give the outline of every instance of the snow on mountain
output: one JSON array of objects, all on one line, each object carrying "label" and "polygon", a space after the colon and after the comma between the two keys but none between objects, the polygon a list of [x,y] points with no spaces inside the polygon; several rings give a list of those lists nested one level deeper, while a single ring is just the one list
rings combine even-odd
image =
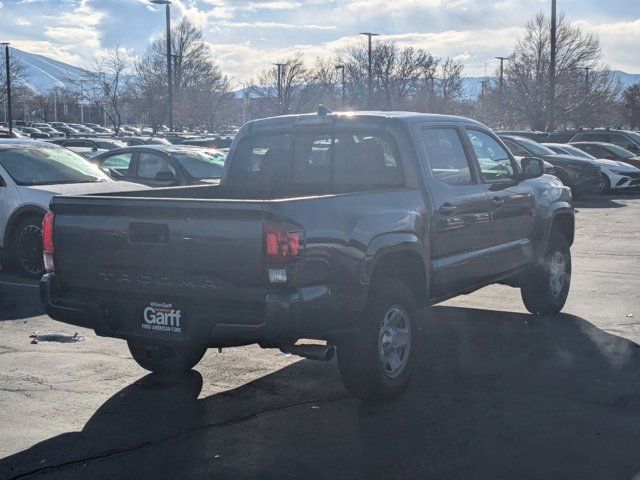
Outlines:
[{"label": "snow on mountain", "polygon": [[11,55],[15,58],[19,59],[25,66],[27,76],[26,83],[32,90],[43,92],[49,91],[55,88],[65,88],[71,90],[75,89],[71,79],[85,76],[86,72],[81,68],[40,55],[26,52],[15,48],[11,48]]}]

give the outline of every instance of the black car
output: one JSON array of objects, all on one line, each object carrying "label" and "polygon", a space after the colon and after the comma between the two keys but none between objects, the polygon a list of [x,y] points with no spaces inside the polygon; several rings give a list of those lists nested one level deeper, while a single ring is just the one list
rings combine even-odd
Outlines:
[{"label": "black car", "polygon": [[497,131],[496,134],[500,136],[505,135],[516,136],[530,139],[539,142],[547,141],[548,133],[543,131],[522,130],[520,131]]},{"label": "black car", "polygon": [[499,134],[500,137],[515,156],[528,157],[538,157],[553,165],[555,170],[554,175],[560,179],[564,185],[569,186],[575,196],[586,193],[594,193],[600,191],[602,179],[600,166],[594,161],[569,155],[559,154],[535,141],[527,138],[509,135]]},{"label": "black car", "polygon": [[570,143],[581,142],[600,142],[613,144],[623,148],[632,152],[636,155],[640,155],[640,133],[632,131],[617,129],[610,129],[602,129],[584,130],[576,134],[570,141]]},{"label": "black car", "polygon": [[571,140],[576,134],[581,132],[582,130],[573,129],[575,130],[558,130],[548,133],[546,139],[539,141],[546,143],[567,143],[571,141]]},{"label": "black car", "polygon": [[66,147],[78,147],[91,148],[96,150],[113,150],[125,147],[126,144],[116,139],[104,138],[94,138],[74,137],[76,138],[54,140],[53,143]]},{"label": "black car", "polygon": [[570,145],[574,146],[587,153],[597,158],[622,161],[635,167],[640,168],[640,156],[629,150],[614,144],[602,142],[571,142]]},{"label": "black car", "polygon": [[207,183],[222,177],[226,155],[216,150],[172,145],[147,145],[129,147],[102,153],[90,160],[116,180],[124,180],[154,187],[162,187],[182,185],[191,185]]}]

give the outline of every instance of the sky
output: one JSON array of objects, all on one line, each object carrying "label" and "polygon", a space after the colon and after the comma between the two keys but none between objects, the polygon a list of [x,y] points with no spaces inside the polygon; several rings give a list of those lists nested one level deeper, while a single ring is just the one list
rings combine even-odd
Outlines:
[{"label": "sky", "polygon": [[[172,22],[186,16],[202,28],[215,60],[236,84],[247,81],[272,63],[297,51],[302,51],[310,62],[318,56],[328,56],[352,42],[363,41],[358,32],[368,31],[380,33],[382,39],[395,40],[398,44],[422,47],[439,57],[452,56],[463,64],[466,76],[482,76],[495,70],[497,62],[493,57],[510,54],[527,20],[538,12],[550,10],[550,0],[171,0]],[[88,66],[91,57],[109,45],[118,44],[134,53],[141,52],[150,41],[164,33],[164,6],[154,6],[147,0],[0,0],[0,41],[9,41],[17,48],[80,66]],[[558,9],[585,32],[597,33],[600,38],[604,63],[612,68],[640,74],[640,0],[557,0]]]}]

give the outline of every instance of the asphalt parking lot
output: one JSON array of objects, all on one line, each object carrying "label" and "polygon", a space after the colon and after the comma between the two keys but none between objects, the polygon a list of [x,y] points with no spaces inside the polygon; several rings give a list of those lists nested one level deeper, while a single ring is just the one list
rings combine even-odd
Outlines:
[{"label": "asphalt parking lot", "polygon": [[[410,388],[400,399],[384,405],[365,407],[348,395],[340,381],[335,363],[318,363],[254,347],[209,351],[192,375],[174,383],[147,374],[133,362],[123,341],[95,337],[92,332],[57,323],[42,315],[35,286],[5,275],[0,281],[0,478],[48,477],[55,478],[160,478],[181,477],[288,479],[312,478],[351,479],[405,478],[632,479],[640,476],[640,193],[588,198],[578,202],[576,242],[572,250],[574,271],[571,293],[563,314],[553,317],[536,317],[526,313],[517,290],[497,285],[424,311],[419,367]],[[31,333],[58,332],[85,337],[81,342],[31,342]]]}]

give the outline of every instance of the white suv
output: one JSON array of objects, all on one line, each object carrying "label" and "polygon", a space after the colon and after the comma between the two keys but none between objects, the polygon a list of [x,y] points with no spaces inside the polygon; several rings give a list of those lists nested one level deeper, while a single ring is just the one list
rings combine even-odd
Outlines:
[{"label": "white suv", "polygon": [[9,139],[0,141],[0,245],[3,255],[3,266],[14,267],[26,276],[39,277],[43,272],[43,263],[41,249],[41,225],[43,216],[48,209],[51,198],[59,194],[85,194],[146,188],[137,184],[124,182],[115,182],[87,160],[66,149],[49,143],[28,140]]}]

